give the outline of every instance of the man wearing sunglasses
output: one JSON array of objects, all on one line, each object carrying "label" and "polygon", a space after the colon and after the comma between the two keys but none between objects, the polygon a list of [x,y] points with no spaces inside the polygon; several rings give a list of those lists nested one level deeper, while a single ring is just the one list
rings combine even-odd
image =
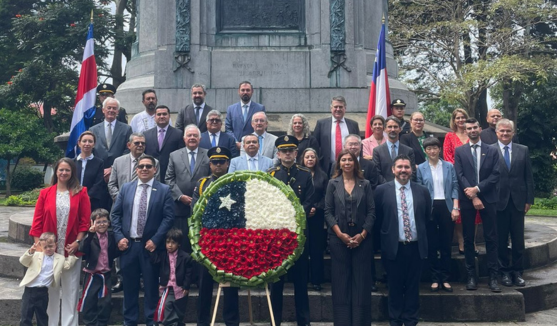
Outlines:
[{"label": "man wearing sunglasses", "polygon": [[[216,146],[209,149],[207,155],[209,158],[211,175],[200,179],[197,183],[192,196],[192,209],[200,197],[210,184],[222,176],[227,173],[231,156],[231,151],[225,147]],[[197,306],[197,325],[202,326],[209,326],[211,322],[211,307],[214,283],[213,279],[206,267],[200,265],[199,286],[199,294]],[[224,297],[223,318],[226,325],[239,325],[240,320],[239,315],[238,287],[224,287]]]},{"label": "man wearing sunglasses", "polygon": [[135,171],[137,180],[124,184],[119,193],[111,213],[111,218],[115,239],[122,254],[120,258],[122,274],[125,280],[124,287],[124,300],[123,307],[124,325],[137,325],[139,317],[139,302],[140,274],[143,278],[144,290],[144,324],[149,325],[154,325],[153,317],[159,297],[158,288],[158,274],[156,266],[151,263],[146,252],[164,251],[166,234],[172,228],[174,217],[173,200],[170,193],[170,188],[156,180],[156,162],[153,156],[146,155],[140,158]]},{"label": "man wearing sunglasses", "polygon": [[207,114],[206,123],[206,131],[202,132],[199,147],[209,150],[210,149],[217,146],[223,148],[227,148],[231,153],[231,158],[239,156],[239,152],[236,146],[234,138],[225,132],[221,132],[223,122],[221,113],[217,110],[212,110]]}]

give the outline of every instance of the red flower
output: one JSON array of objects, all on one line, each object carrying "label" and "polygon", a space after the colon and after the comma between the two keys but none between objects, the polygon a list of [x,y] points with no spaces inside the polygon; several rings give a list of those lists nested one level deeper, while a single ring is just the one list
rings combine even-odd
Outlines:
[{"label": "red flower", "polygon": [[19,14],[16,14],[15,16],[16,18],[20,18],[23,16]]},{"label": "red flower", "polygon": [[74,27],[77,25],[75,23],[71,23],[70,26],[70,27]]}]

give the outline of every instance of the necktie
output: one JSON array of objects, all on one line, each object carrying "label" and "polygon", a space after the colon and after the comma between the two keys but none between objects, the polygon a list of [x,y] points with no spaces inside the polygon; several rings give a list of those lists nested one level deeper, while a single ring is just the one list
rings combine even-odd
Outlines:
[{"label": "necktie", "polygon": [[249,160],[249,170],[254,171],[255,169],[255,165],[254,160],[255,159],[251,158]]},{"label": "necktie", "polygon": [[509,147],[507,146],[505,146],[504,149],[505,150],[504,155],[504,159],[508,169],[510,170],[510,160]]},{"label": "necktie", "polygon": [[136,159],[133,160],[133,166],[134,164],[132,174],[131,181],[135,181],[137,178],[137,170],[138,160]]},{"label": "necktie", "polygon": [[263,142],[264,140],[263,136],[259,136],[259,153],[261,154],[263,146]]},{"label": "necktie", "polygon": [[147,190],[149,186],[148,184],[141,184],[142,188],[141,197],[140,197],[138,214],[137,229],[137,235],[138,237],[142,237],[147,217]]},{"label": "necktie", "polygon": [[162,148],[165,136],[165,129],[160,129],[159,132],[158,138],[159,152]]},{"label": "necktie", "polygon": [[472,145],[473,152],[473,162],[475,174],[475,180],[476,184],[478,184],[479,180],[479,176],[477,160],[477,149],[478,145],[477,144],[473,144],[475,145]]},{"label": "necktie", "polygon": [[393,144],[391,146],[391,158],[394,162],[394,160],[396,157],[396,146],[397,145]]},{"label": "necktie", "polygon": [[195,153],[194,151],[190,151],[189,154],[191,155],[190,166],[190,171],[192,175],[193,175],[193,174],[195,167]]},{"label": "necktie", "polygon": [[106,137],[107,139],[107,145],[108,149],[110,149],[112,136],[113,134],[112,127],[112,123],[108,123],[108,128]]},{"label": "necktie", "polygon": [[212,147],[216,147],[216,136],[213,132],[211,135],[212,139],[211,143]]},{"label": "necktie", "polygon": [[248,109],[248,105],[243,105],[243,118],[245,124],[247,120]]},{"label": "necktie", "polygon": [[337,124],[335,134],[335,159],[336,159],[342,150],[342,136],[340,124],[341,120],[337,120],[336,122]]},{"label": "necktie", "polygon": [[401,203],[402,214],[403,224],[403,228],[405,237],[405,241],[412,241],[412,236],[410,228],[410,222],[407,205],[405,191],[405,186],[400,187]]}]

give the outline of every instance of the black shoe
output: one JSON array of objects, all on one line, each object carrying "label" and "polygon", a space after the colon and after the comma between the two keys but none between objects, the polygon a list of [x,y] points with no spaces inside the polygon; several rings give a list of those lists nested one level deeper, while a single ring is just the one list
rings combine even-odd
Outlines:
[{"label": "black shoe", "polygon": [[430,289],[431,292],[438,292],[441,286],[438,282],[437,285],[437,287],[435,287],[431,286]]},{"label": "black shoe", "polygon": [[[441,286],[444,291],[451,293],[453,292],[453,289],[448,282],[443,282],[445,283],[441,283]],[[447,284],[450,286],[445,286],[445,284]]]},{"label": "black shoe", "polygon": [[520,287],[524,287],[526,283],[524,279],[523,279],[521,274],[519,273],[514,273],[513,278],[513,284],[516,286]]},{"label": "black shoe", "polygon": [[498,293],[502,291],[501,290],[498,285],[497,279],[495,278],[491,278],[488,283],[488,286],[492,292]]},{"label": "black shoe", "polygon": [[313,284],[313,289],[316,291],[321,291],[322,289],[322,288],[320,284]]},{"label": "black shoe", "polygon": [[477,282],[475,278],[476,277],[468,277],[468,280],[466,285],[466,289],[469,290],[477,290]]},{"label": "black shoe", "polygon": [[480,253],[479,250],[476,249],[474,252],[476,257],[478,257]]},{"label": "black shoe", "polygon": [[376,284],[374,284],[376,283],[372,284],[371,291],[374,292],[378,292],[378,288]]},{"label": "black shoe", "polygon": [[464,251],[459,249],[460,250],[458,250],[460,255],[464,255],[466,253]]},{"label": "black shoe", "polygon": [[116,284],[111,288],[112,292],[113,293],[117,293],[122,291],[123,289],[123,283],[120,281],[118,281],[117,284]]},{"label": "black shoe", "polygon": [[507,287],[511,287],[513,283],[511,277],[508,273],[503,273],[501,280],[501,284]]}]

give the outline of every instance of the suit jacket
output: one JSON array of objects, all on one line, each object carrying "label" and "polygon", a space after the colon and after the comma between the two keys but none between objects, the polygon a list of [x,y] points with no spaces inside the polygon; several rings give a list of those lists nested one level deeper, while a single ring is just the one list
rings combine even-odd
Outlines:
[{"label": "suit jacket", "polygon": [[250,134],[254,132],[254,130],[251,124],[251,120],[255,112],[265,112],[265,107],[262,105],[251,100],[248,112],[246,121],[243,120],[242,106],[241,102],[236,103],[228,107],[225,122],[225,131],[233,136],[236,142],[240,142],[243,136]]},{"label": "suit jacket", "polygon": [[[155,244],[158,250],[165,250],[165,244],[166,234],[172,226],[174,221],[173,202],[170,192],[169,186],[161,183],[155,179],[151,191],[147,212],[147,216],[142,237],[142,245],[144,246],[149,239]],[[133,206],[136,189],[138,185],[138,180],[124,184],[111,211],[111,221],[116,242],[117,243],[124,238],[130,238],[130,232]]]},{"label": "suit jacket", "polygon": [[[361,158],[359,161],[361,171],[365,179],[369,181],[371,186],[373,190],[380,184],[385,182],[381,175],[379,170],[373,161]],[[336,168],[336,163],[332,166],[330,176],[332,177]]]},{"label": "suit jacket", "polygon": [[[219,138],[217,146],[228,148],[231,152],[232,157],[236,157],[240,155],[238,150],[236,146],[236,143],[233,137],[228,134],[224,132],[221,132]],[[208,149],[212,148],[211,140],[209,132],[207,130],[201,134],[201,139],[199,145],[200,148]]]},{"label": "suit jacket", "polygon": [[201,178],[210,175],[209,159],[207,155],[207,150],[198,147],[195,168],[192,175],[190,171],[190,161],[191,157],[188,153],[189,151],[187,147],[185,147],[170,154],[169,164],[167,170],[165,178],[166,184],[170,185],[171,195],[175,204],[175,216],[186,217],[191,216],[191,209],[190,205],[185,205],[178,199],[183,195],[192,196],[196,183]]},{"label": "suit jacket", "polygon": [[[111,196],[113,200],[116,200],[119,190],[124,184],[132,181],[132,175],[133,173],[131,165],[132,161],[130,154],[124,154],[115,160],[112,166],[112,171],[109,180],[108,185],[108,189]],[[160,172],[159,162],[156,158],[156,170],[155,177],[158,181]]]},{"label": "suit jacket", "polygon": [[[184,289],[188,290],[190,289],[193,265],[191,256],[183,250],[178,249],[177,253],[175,271],[176,285]],[[170,278],[170,262],[167,251],[156,251],[150,254],[150,261],[154,264],[159,265],[159,284],[162,286],[167,286]]]},{"label": "suit jacket", "polygon": [[144,132],[146,144],[145,145],[145,153],[154,157],[159,160],[160,166],[160,171],[157,170],[159,177],[157,180],[164,182],[164,178],[168,164],[170,153],[179,149],[185,147],[182,131],[169,125],[163,142],[162,148],[159,151],[158,138],[158,128],[156,127],[148,130]]},{"label": "suit jacket", "polygon": [[[417,137],[414,133],[410,132],[407,134],[401,135],[400,138],[400,143],[405,145],[413,149],[414,153],[415,163],[417,165],[419,165],[425,162],[427,158]],[[426,137],[430,137],[427,133],[423,132]]]},{"label": "suit jacket", "polygon": [[[98,259],[101,249],[99,239],[97,233],[88,232],[86,238],[81,241],[79,245],[79,251],[84,254],[83,259],[86,261],[83,267],[89,270],[94,270],[98,263]],[[114,259],[120,256],[121,251],[119,250],[115,241],[114,234],[112,231],[107,231],[108,241],[107,250],[109,267],[112,268]]]},{"label": "suit jacket", "polygon": [[[398,210],[396,198],[399,194],[395,187],[394,181],[390,181],[377,187],[375,194],[375,202],[380,203],[376,208],[376,216],[382,216],[383,220],[380,233],[381,237],[382,258],[392,260],[396,259],[398,250],[399,236]],[[418,240],[419,251],[421,260],[428,258],[428,244],[426,230],[426,222],[431,219],[432,203],[428,189],[417,183],[410,181],[410,187],[412,192],[414,216]]]},{"label": "suit jacket", "polygon": [[[104,166],[103,160],[97,157],[93,157],[92,159],[87,162],[83,178],[82,186],[87,187],[87,192],[89,196],[91,201],[100,201],[104,196],[107,192],[107,185],[104,179]],[[76,174],[79,180],[82,172],[82,162],[77,160],[75,157],[74,161],[77,167]]]},{"label": "suit jacket", "polygon": [[100,123],[88,129],[95,134],[96,138],[94,153],[95,156],[103,160],[105,169],[111,167],[115,159],[125,153],[129,153],[129,149],[126,147],[130,136],[132,134],[132,130],[130,126],[121,122],[116,121],[113,132],[110,149],[107,148],[107,144],[104,123]]},{"label": "suit jacket", "polygon": [[[26,286],[39,276],[41,270],[44,257],[44,253],[36,251],[32,256],[27,250],[19,259],[20,263],[27,268],[25,275],[19,285],[21,287]],[[78,258],[73,255],[69,256],[66,258],[62,255],[54,252],[53,273],[54,280],[50,287],[58,287],[60,284],[61,275],[64,270],[69,270],[77,262]]]},{"label": "suit jacket", "polygon": [[[32,224],[29,235],[33,237],[38,237],[45,232],[51,232],[57,235],[57,222],[56,207],[57,185],[52,186],[41,190],[36,204]],[[90,219],[91,209],[89,197],[87,194],[87,188],[83,187],[81,191],[74,195],[70,195],[70,210],[66,230],[65,245],[73,243],[77,238],[78,233],[88,231],[90,226]],[[79,252],[75,255],[82,256]]]},{"label": "suit jacket", "polygon": [[[388,141],[383,144],[379,146],[374,148],[373,153],[373,159],[372,159],[383,178],[386,182],[394,180],[394,175],[392,172],[392,167],[393,161],[391,157],[389,145],[391,144]],[[398,156],[402,154],[407,155],[410,159],[413,172],[415,178],[415,158],[413,149],[399,142]]]},{"label": "suit jacket", "polygon": [[480,178],[480,182],[475,185],[475,174],[473,158],[471,151],[471,147],[469,143],[460,146],[455,149],[455,168],[460,188],[459,197],[462,208],[473,208],[472,201],[465,196],[464,189],[469,187],[478,186],[480,190],[478,196],[484,204],[495,204],[499,197],[499,157],[498,150],[487,144],[481,141],[481,155],[479,172]]},{"label": "suit jacket", "polygon": [[[246,154],[242,154],[242,155],[231,160],[230,165],[228,172],[231,173],[236,171],[245,170],[249,170]],[[257,154],[258,167],[258,171],[265,172],[274,166],[273,162],[270,158]]]},{"label": "suit jacket", "polygon": [[207,131],[206,120],[207,115],[213,108],[205,103],[205,105],[201,115],[199,123],[197,123],[195,115],[195,106],[192,104],[187,105],[187,106],[179,111],[176,122],[175,127],[183,132],[186,126],[190,124],[194,124],[199,128],[201,132]]},{"label": "suit jacket", "polygon": [[[444,192],[445,200],[450,213],[453,209],[453,199],[458,199],[458,192],[459,190],[458,181],[454,167],[451,163],[444,161],[440,159],[438,164],[442,163]],[[434,197],[434,190],[433,179],[430,166],[428,160],[418,166],[417,173],[417,183],[418,183],[424,186],[428,189],[433,203]]]},{"label": "suit jacket", "polygon": [[[319,144],[320,150],[320,164],[322,169],[325,173],[329,173],[331,166],[331,139],[332,117],[322,119],[318,120],[315,128],[313,134]],[[357,121],[345,118],[346,125],[347,125],[349,134],[359,134],[360,133]]]},{"label": "suit jacket", "polygon": [[499,199],[497,202],[497,210],[502,211],[507,207],[510,197],[518,211],[523,212],[525,208],[525,203],[534,204],[534,184],[530,157],[528,147],[512,142],[511,151],[511,161],[510,170],[507,168],[502,151],[500,150],[499,143],[492,144],[499,153],[499,169],[500,173],[499,184]]},{"label": "suit jacket", "polygon": [[[328,227],[329,233],[334,234],[332,227],[337,224],[342,232],[347,232],[348,228],[348,224],[352,217],[347,216],[344,182],[343,177],[339,176],[329,181],[327,188],[325,200],[325,218]],[[356,220],[354,221],[358,228],[364,229],[371,235],[373,225],[375,220],[375,207],[372,188],[368,180],[361,179],[357,179],[352,192],[352,198],[357,201],[355,216]]]},{"label": "suit jacket", "polygon": [[[279,162],[277,155],[278,150],[275,146],[275,142],[278,137],[274,135],[267,132],[266,131],[265,136],[265,137],[263,141],[263,146],[261,150],[260,154],[271,159],[273,163],[273,165],[277,165]],[[241,146],[240,151],[240,155],[244,155],[245,153],[243,146]],[[253,134],[255,134],[256,135],[254,131]]]}]

